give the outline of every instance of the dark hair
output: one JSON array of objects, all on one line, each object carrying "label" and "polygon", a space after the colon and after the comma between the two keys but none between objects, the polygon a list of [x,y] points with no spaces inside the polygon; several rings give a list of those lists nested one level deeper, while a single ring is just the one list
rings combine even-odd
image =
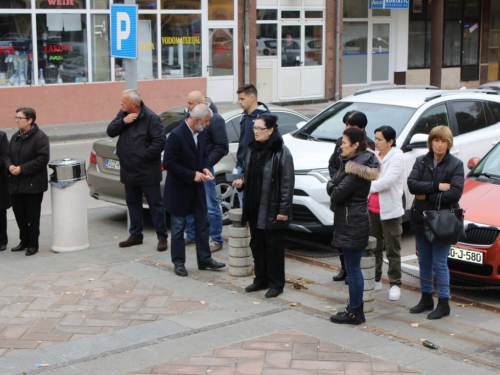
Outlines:
[{"label": "dark hair", "polygon": [[36,120],[36,112],[33,108],[29,107],[21,107],[16,110],[16,114],[18,112],[22,112],[24,116],[28,119],[32,119],[33,120],[33,124]]},{"label": "dark hair", "polygon": [[347,124],[358,127],[359,128],[364,130],[367,125],[368,121],[366,116],[363,112],[355,111],[351,111],[348,116],[347,116],[347,112],[343,120],[345,120],[344,123]]},{"label": "dark hair", "polygon": [[256,120],[263,120],[263,121],[267,129],[275,128],[278,126],[277,121],[278,121],[278,117],[275,115],[262,115],[258,117],[257,116]]},{"label": "dark hair", "polygon": [[393,141],[392,147],[396,147],[396,131],[390,126],[382,126],[376,129],[375,128],[374,134],[378,132],[381,132],[384,138],[387,142]]},{"label": "dark hair", "polygon": [[346,123],[347,125],[348,121],[349,116],[355,112],[353,109],[352,111],[350,111],[346,112],[342,120],[345,125]]},{"label": "dark hair", "polygon": [[255,95],[256,99],[257,97],[257,90],[253,84],[246,84],[240,87],[239,87],[236,93],[238,94],[243,93],[248,96],[251,95]]},{"label": "dark hair", "polygon": [[352,127],[354,128],[348,128],[344,130],[343,135],[347,136],[352,144],[359,142],[359,146],[356,152],[364,151],[368,148],[367,143],[366,136],[364,131],[358,128]]}]

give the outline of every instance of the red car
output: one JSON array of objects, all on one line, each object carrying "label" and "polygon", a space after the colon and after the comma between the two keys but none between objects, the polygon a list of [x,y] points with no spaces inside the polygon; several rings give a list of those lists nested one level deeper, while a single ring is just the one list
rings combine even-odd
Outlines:
[{"label": "red car", "polygon": [[464,191],[459,205],[465,210],[465,221],[467,240],[452,246],[448,260],[451,276],[469,281],[500,285],[500,157],[500,142],[481,159],[475,157],[469,160],[468,166],[471,170],[466,177]]}]

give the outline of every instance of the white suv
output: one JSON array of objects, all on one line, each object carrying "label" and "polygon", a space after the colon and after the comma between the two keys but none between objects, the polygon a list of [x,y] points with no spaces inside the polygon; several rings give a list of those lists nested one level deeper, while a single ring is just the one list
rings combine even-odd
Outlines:
[{"label": "white suv", "polygon": [[[291,229],[299,231],[331,233],[333,224],[333,213],[329,210],[330,203],[325,187],[329,178],[328,161],[335,148],[335,141],[342,136],[345,126],[342,120],[346,112],[354,110],[365,113],[368,120],[366,131],[368,137],[374,139],[374,130],[383,125],[390,125],[397,131],[396,145],[405,153],[407,173],[410,172],[417,157],[427,152],[427,137],[431,129],[438,125],[446,125],[450,127],[454,136],[454,145],[450,152],[461,159],[465,166],[470,158],[484,156],[500,139],[500,97],[494,91],[468,90],[439,90],[433,87],[415,89],[410,86],[391,86],[362,90],[333,104],[313,118],[297,131],[283,137],[294,158],[295,172],[295,189],[294,193]],[[403,202],[407,215],[413,198],[405,187]]]}]

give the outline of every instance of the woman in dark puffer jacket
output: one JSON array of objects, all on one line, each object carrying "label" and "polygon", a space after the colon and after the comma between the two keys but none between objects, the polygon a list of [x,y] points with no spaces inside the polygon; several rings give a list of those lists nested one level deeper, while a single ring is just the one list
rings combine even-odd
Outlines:
[{"label": "woman in dark puffer jacket", "polygon": [[450,150],[453,146],[453,136],[451,130],[446,126],[441,125],[432,129],[429,135],[427,143],[429,151],[426,155],[418,157],[408,178],[409,191],[416,196],[411,209],[411,230],[415,235],[415,240],[419,258],[421,290],[422,294],[420,302],[409,310],[414,314],[434,309],[433,290],[433,273],[436,277],[438,304],[435,310],[428,314],[427,319],[439,319],[450,314],[449,300],[450,296],[449,283],[450,279],[447,261],[451,246],[447,244],[431,243],[427,241],[424,235],[424,226],[423,211],[428,210],[434,210],[438,195],[441,194],[441,208],[446,209],[457,207],[464,188],[464,166],[461,160],[450,154]]},{"label": "woman in dark puffer jacket", "polygon": [[345,310],[334,315],[330,319],[333,323],[346,324],[360,324],[365,322],[363,307],[363,295],[364,283],[360,265],[362,252],[368,244],[370,226],[368,208],[368,197],[372,180],[378,179],[381,169],[380,159],[371,151],[367,150],[366,134],[360,129],[356,128],[348,128],[343,132],[341,166],[329,183],[328,189],[331,199],[331,208],[334,213],[334,231],[332,245],[343,250],[346,269],[349,276],[349,301]]}]

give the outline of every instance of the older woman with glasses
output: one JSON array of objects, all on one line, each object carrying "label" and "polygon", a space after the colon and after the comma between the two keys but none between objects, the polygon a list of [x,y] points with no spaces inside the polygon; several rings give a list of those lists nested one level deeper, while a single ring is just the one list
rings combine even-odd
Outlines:
[{"label": "older woman with glasses", "polygon": [[10,250],[15,251],[26,251],[27,256],[33,255],[38,252],[39,244],[41,205],[44,193],[48,188],[48,180],[47,167],[50,155],[50,150],[48,136],[36,125],[36,111],[29,107],[22,107],[16,110],[15,120],[19,131],[12,136],[5,160],[5,165],[9,174],[9,190],[11,194],[13,211],[20,231],[20,243]]},{"label": "older woman with glasses", "polygon": [[255,275],[254,282],[244,289],[247,293],[269,288],[265,295],[268,299],[282,294],[285,283],[284,234],[284,230],[290,224],[294,184],[294,169],[292,155],[277,133],[277,117],[273,115],[262,115],[255,120],[253,127],[255,138],[249,145],[244,162],[244,179],[238,179],[233,182],[233,186],[239,189],[244,188],[244,195],[242,223],[249,223],[251,236],[250,244],[255,266]]}]

